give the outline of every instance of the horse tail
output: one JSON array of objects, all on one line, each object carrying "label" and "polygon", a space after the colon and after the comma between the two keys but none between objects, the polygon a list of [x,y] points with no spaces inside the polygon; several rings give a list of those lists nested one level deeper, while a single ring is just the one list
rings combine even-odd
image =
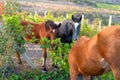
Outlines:
[{"label": "horse tail", "polygon": [[39,25],[37,23],[26,21],[22,21],[19,23],[23,26],[28,25]]}]

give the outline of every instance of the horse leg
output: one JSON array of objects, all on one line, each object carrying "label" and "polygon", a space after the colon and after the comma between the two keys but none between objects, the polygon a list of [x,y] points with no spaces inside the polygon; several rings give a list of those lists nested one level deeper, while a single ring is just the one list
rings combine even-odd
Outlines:
[{"label": "horse leg", "polygon": [[111,67],[115,80],[120,80],[120,58],[119,57],[120,55],[116,56],[116,58],[111,58],[110,61],[111,59],[110,66]]},{"label": "horse leg", "polygon": [[91,76],[90,80],[94,80],[96,77],[97,80],[101,80],[100,76]]},{"label": "horse leg", "polygon": [[78,78],[78,72],[75,68],[74,70],[74,67],[70,66],[70,80],[78,80],[79,76]]},{"label": "horse leg", "polygon": [[99,76],[96,77],[98,78],[96,79],[101,80],[101,77]]},{"label": "horse leg", "polygon": [[115,58],[116,57],[112,58],[114,57],[110,58],[106,58],[106,61],[109,63],[114,76],[115,80],[120,80],[120,64],[119,60],[120,62],[119,55]]},{"label": "horse leg", "polygon": [[[58,67],[54,62],[52,64],[52,67],[56,70]],[[52,54],[52,48],[50,48],[50,54]],[[53,60],[54,61],[54,58],[52,58],[52,62]],[[54,57],[55,57],[55,56],[54,55]]]},{"label": "horse leg", "polygon": [[22,64],[22,63],[19,52],[16,51],[16,56],[18,60],[17,62],[18,64]]},{"label": "horse leg", "polygon": [[120,80],[120,67],[118,68],[119,67],[116,67],[112,68],[112,70],[115,80]]},{"label": "horse leg", "polygon": [[47,55],[46,48],[42,48],[43,54],[42,52],[43,56],[43,61],[42,70],[46,72],[47,71],[46,68],[46,59]]},{"label": "horse leg", "polygon": [[95,76],[91,76],[90,80],[94,80]]},{"label": "horse leg", "polygon": [[83,80],[90,80],[91,78],[91,76],[83,76]]},{"label": "horse leg", "polygon": [[[119,53],[111,53],[111,54],[114,54],[110,56],[105,55],[105,58],[106,60],[109,64],[111,68],[112,71],[114,76],[115,80],[120,80],[120,54]],[[110,54],[110,53],[109,53]]]},{"label": "horse leg", "polygon": [[[78,80],[80,75],[79,75],[77,67],[74,62],[74,61],[71,60],[71,57],[68,57],[68,61],[70,68],[69,67],[70,75],[70,80]],[[70,56],[70,55],[69,54],[69,56]],[[81,80],[81,79],[80,78],[80,80]]]}]

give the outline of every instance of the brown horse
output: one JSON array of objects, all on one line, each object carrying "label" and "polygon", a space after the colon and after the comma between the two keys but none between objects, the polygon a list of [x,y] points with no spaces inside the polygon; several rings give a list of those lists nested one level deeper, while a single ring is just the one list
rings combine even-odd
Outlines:
[{"label": "brown horse", "polygon": [[[29,40],[33,37],[38,38],[36,39],[41,40],[43,38],[47,38],[51,40],[55,39],[59,31],[58,28],[59,28],[61,24],[60,22],[57,26],[53,21],[49,20],[48,21],[40,23],[39,24],[31,22],[25,21],[21,21],[21,23],[20,23],[23,27],[23,31],[25,27],[25,26],[30,25],[34,26],[33,27],[31,30],[30,34],[29,35],[25,35],[27,36],[23,39],[27,41]],[[46,59],[47,55],[46,48],[42,48],[43,60],[44,58],[43,63],[43,70],[46,71]],[[21,60],[19,53],[17,53],[17,57],[19,61],[17,62],[22,63]]]},{"label": "brown horse", "polygon": [[99,32],[99,33],[91,38],[90,39],[84,36],[83,36],[76,41],[72,47],[70,53],[68,57],[68,61],[70,66],[70,76],[71,80],[75,80],[78,79],[78,75],[83,75],[84,80],[90,80],[90,76],[102,75],[103,74],[112,70],[115,80],[120,80],[120,26],[110,26],[112,27],[108,27]]}]

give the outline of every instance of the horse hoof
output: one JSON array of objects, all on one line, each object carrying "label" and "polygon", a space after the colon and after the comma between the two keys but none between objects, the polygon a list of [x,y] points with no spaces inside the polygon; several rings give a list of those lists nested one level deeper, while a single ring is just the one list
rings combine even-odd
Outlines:
[{"label": "horse hoof", "polygon": [[57,66],[53,64],[52,63],[52,67],[56,69],[58,69],[58,66]]},{"label": "horse hoof", "polygon": [[43,73],[47,73],[47,70],[42,70]]},{"label": "horse hoof", "polygon": [[43,74],[44,73],[47,73],[47,69],[42,69]]},{"label": "horse hoof", "polygon": [[18,64],[22,64],[22,62],[17,62]]},{"label": "horse hoof", "polygon": [[58,66],[56,69],[54,66],[54,71],[58,70]]},{"label": "horse hoof", "polygon": [[46,73],[47,71],[48,70],[44,67],[42,67],[42,72]]}]

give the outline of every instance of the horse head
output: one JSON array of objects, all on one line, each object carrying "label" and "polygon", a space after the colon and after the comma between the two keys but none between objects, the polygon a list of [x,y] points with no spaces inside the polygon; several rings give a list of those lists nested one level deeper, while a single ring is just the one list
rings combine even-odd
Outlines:
[{"label": "horse head", "polygon": [[47,31],[48,31],[49,37],[51,40],[55,39],[57,36],[59,32],[59,28],[61,25],[61,23],[57,24],[56,25],[53,21],[49,20],[45,22],[45,26]]},{"label": "horse head", "polygon": [[73,25],[74,23],[73,33],[72,40],[75,40],[73,41],[77,40],[79,32],[80,32],[80,28],[81,24],[80,23],[82,19],[82,15],[78,14],[74,14],[73,16],[72,14]]}]

